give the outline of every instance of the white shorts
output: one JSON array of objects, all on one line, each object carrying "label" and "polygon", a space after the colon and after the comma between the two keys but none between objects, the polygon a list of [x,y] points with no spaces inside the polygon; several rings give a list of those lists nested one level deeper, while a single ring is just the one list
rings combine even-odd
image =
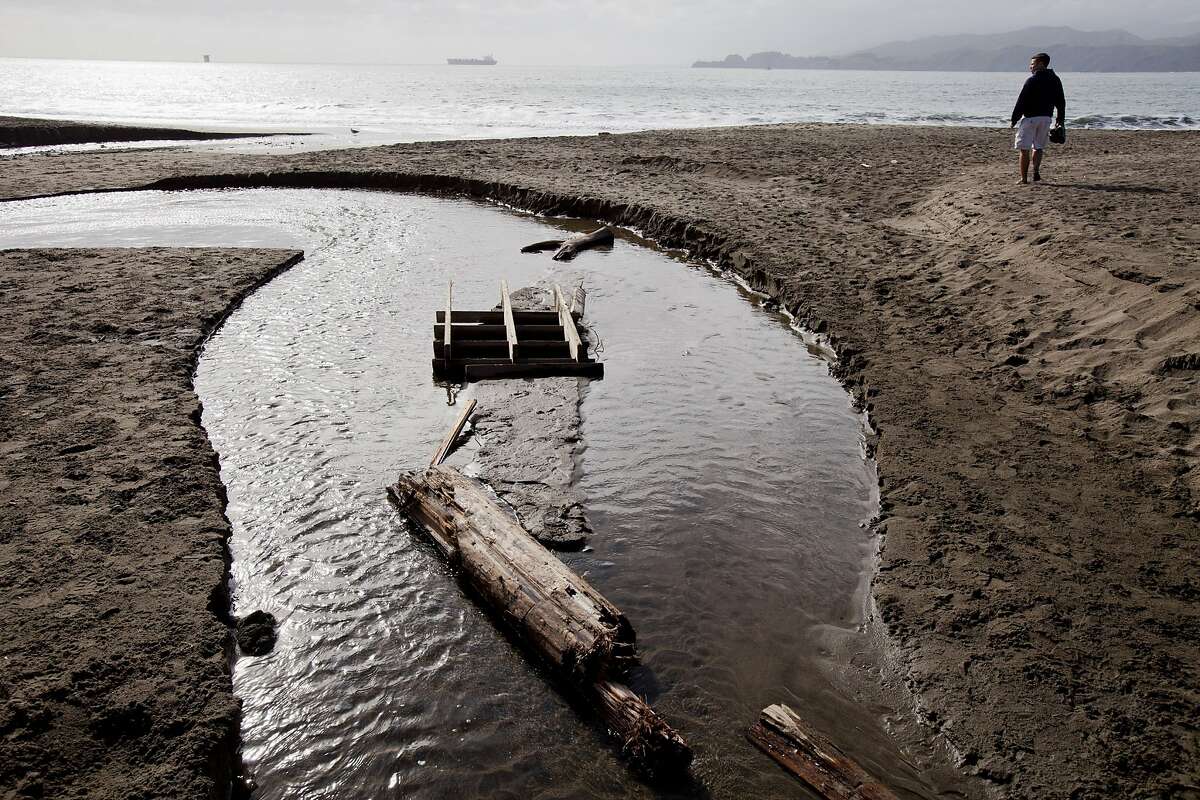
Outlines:
[{"label": "white shorts", "polygon": [[1023,117],[1018,123],[1014,146],[1018,150],[1042,150],[1046,147],[1053,121],[1051,116]]}]

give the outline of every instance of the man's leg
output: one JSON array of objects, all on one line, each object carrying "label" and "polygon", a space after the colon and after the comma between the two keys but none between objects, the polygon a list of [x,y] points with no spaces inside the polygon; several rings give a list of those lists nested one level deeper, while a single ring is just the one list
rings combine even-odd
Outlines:
[{"label": "man's leg", "polygon": [[1031,158],[1031,151],[1028,149],[1021,149],[1020,151],[1019,162],[1022,184],[1028,183],[1028,175]]},{"label": "man's leg", "polygon": [[1035,149],[1032,156],[1033,172],[1033,179],[1035,182],[1041,180],[1040,169],[1044,153],[1044,149]]}]

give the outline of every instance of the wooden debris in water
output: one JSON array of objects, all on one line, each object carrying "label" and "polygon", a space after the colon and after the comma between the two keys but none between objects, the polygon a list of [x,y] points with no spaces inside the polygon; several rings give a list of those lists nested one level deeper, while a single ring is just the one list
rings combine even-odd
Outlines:
[{"label": "wooden debris in water", "polygon": [[591,686],[589,700],[622,742],[622,754],[654,773],[667,775],[683,773],[692,761],[691,750],[681,736],[667,725],[647,704],[626,685],[608,680],[599,680]]},{"label": "wooden debris in water", "polygon": [[572,260],[578,253],[584,250],[602,246],[612,245],[615,240],[613,229],[605,227],[592,232],[571,237],[565,240],[549,240],[527,245],[520,250],[524,253],[534,253],[552,249],[556,250],[552,260],[561,261]]},{"label": "wooden debris in water", "polygon": [[430,463],[429,467],[436,467],[444,461],[477,405],[477,401],[473,397],[460,415],[455,425],[447,435],[441,444]]},{"label": "wooden debris in water", "polygon": [[875,780],[833,744],[816,732],[789,706],[777,703],[764,709],[759,720],[749,729],[747,735],[749,740],[827,800],[898,800],[894,794]]},{"label": "wooden debris in water", "polygon": [[478,380],[492,378],[567,376],[603,378],[603,365],[589,356],[589,342],[579,334],[578,321],[582,315],[584,296],[580,288],[569,305],[561,290],[556,286],[554,310],[536,311],[513,309],[508,284],[502,280],[498,310],[480,311],[455,310],[452,306],[452,289],[448,291],[445,310],[436,312],[432,364],[436,376],[451,380]]},{"label": "wooden debris in water", "polygon": [[623,753],[653,774],[678,773],[689,765],[693,755],[684,741],[639,696],[617,681],[636,661],[635,633],[624,614],[538,542],[477,483],[445,465],[403,475],[387,492],[397,507],[420,523],[472,591],[563,680],[596,709],[621,740]]}]

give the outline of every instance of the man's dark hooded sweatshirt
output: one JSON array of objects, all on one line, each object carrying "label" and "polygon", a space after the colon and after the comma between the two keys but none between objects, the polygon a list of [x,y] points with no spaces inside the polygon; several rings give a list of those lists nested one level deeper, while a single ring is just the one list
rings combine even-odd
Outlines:
[{"label": "man's dark hooded sweatshirt", "polygon": [[1047,68],[1034,73],[1027,79],[1021,91],[1012,114],[1012,121],[1014,125],[1023,117],[1052,116],[1053,111],[1057,108],[1059,125],[1065,121],[1065,96],[1061,81],[1053,70]]}]

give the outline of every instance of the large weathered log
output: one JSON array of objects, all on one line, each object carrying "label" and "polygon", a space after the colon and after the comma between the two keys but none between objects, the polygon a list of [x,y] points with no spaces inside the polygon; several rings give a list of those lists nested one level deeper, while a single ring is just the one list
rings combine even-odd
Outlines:
[{"label": "large weathered log", "polygon": [[522,253],[534,253],[552,249],[557,249],[552,260],[561,261],[571,260],[581,251],[596,247],[610,245],[616,240],[613,230],[607,226],[590,233],[578,235],[565,240],[549,240],[535,243],[521,248]]},{"label": "large weathered log", "polygon": [[783,767],[812,788],[825,800],[898,800],[894,794],[875,780],[838,748],[815,731],[792,709],[786,705],[778,704],[763,709],[760,719],[747,731],[749,740],[776,760]]},{"label": "large weathered log", "polygon": [[635,658],[635,634],[624,615],[529,534],[489,496],[483,487],[447,466],[404,475],[388,490],[396,504],[423,524],[466,581],[556,672],[576,685],[585,686],[608,674],[620,674]]},{"label": "large weathered log", "polygon": [[492,610],[560,676],[602,715],[611,731],[621,740],[622,752],[651,774],[666,775],[683,771],[693,758],[684,740],[629,688],[615,681],[637,660],[634,631],[622,613],[582,578],[571,571],[490,497],[483,487],[449,467],[441,466],[403,475],[387,492],[396,506],[419,522],[459,571],[462,578]]}]

